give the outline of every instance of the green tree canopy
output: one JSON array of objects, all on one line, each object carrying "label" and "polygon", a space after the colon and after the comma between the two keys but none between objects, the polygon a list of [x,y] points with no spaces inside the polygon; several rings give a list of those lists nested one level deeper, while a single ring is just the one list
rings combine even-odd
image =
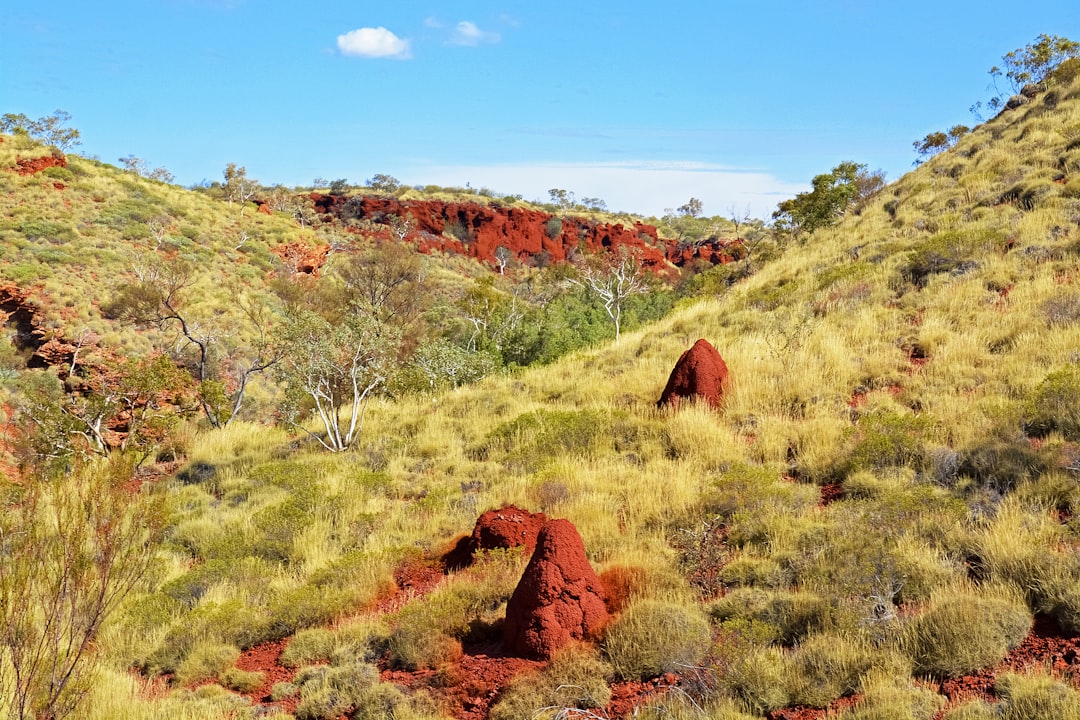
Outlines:
[{"label": "green tree canopy", "polygon": [[818,228],[833,225],[850,206],[872,194],[884,186],[884,175],[881,171],[869,172],[865,164],[858,164],[852,161],[843,161],[828,173],[815,176],[812,181],[812,190],[780,203],[773,216],[779,228],[797,232],[803,231],[811,232]]}]

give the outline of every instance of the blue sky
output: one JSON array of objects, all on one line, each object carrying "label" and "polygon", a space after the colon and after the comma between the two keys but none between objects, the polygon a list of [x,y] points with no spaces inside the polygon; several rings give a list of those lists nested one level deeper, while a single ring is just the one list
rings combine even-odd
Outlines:
[{"label": "blue sky", "polygon": [[605,200],[610,208],[654,215],[698,196],[709,215],[745,210],[766,217],[779,201],[807,187],[811,177],[848,158],[886,172],[891,181],[911,169],[913,140],[959,122],[974,124],[968,107],[989,96],[987,71],[1005,52],[1029,44],[1040,32],[1080,39],[1080,2],[1073,0],[954,2],[829,2],[622,1],[472,2],[327,0],[310,4],[275,0],[55,0],[31,4],[11,1],[0,18],[0,111],[38,117],[63,108],[83,135],[80,153],[112,163],[132,154],[174,173],[180,185],[220,179],[226,163],[235,162],[264,184],[309,185],[317,177],[361,183],[376,173],[388,173],[408,184],[471,185],[543,200],[553,186]]}]

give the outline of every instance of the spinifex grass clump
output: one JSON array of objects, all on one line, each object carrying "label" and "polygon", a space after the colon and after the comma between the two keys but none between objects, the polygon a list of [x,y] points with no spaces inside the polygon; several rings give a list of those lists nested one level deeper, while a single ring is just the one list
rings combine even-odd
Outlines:
[{"label": "spinifex grass clump", "polygon": [[912,660],[916,672],[940,678],[954,677],[994,665],[1022,641],[1031,625],[1031,613],[1018,595],[1007,589],[978,593],[965,589],[937,592],[926,609],[906,624],[901,645]]}]

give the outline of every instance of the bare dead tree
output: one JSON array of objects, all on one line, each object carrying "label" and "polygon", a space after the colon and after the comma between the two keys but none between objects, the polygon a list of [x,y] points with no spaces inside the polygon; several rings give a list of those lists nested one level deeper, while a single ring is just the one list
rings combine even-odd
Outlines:
[{"label": "bare dead tree", "polygon": [[645,294],[649,292],[649,287],[639,256],[625,248],[620,248],[620,251],[607,257],[593,256],[581,264],[578,269],[579,274],[578,278],[570,278],[569,282],[585,288],[597,295],[604,304],[604,309],[615,324],[616,335],[615,342],[619,343],[623,308],[627,299],[637,294]]}]

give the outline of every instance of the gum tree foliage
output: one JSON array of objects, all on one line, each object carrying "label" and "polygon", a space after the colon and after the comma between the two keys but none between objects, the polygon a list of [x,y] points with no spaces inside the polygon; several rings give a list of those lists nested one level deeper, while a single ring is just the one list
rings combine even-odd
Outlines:
[{"label": "gum tree foliage", "polygon": [[[988,72],[992,79],[991,87],[995,93],[986,103],[986,108],[994,113],[1001,112],[1010,93],[999,88],[998,81],[1003,77],[1008,79],[1012,95],[1018,94],[1026,85],[1033,85],[1040,89],[1045,89],[1054,71],[1068,61],[1080,58],[1080,43],[1054,35],[1041,34],[1032,43],[1003,55],[1001,66],[994,65]],[[982,120],[983,103],[980,101],[971,106],[970,110],[977,119]]]},{"label": "gum tree foliage", "polygon": [[830,226],[839,220],[850,208],[884,187],[884,173],[880,171],[868,172],[866,164],[858,164],[852,161],[845,161],[836,166],[828,173],[815,176],[812,181],[813,190],[797,194],[795,198],[783,201],[772,215],[778,228],[797,234],[804,232],[812,232],[818,228]]},{"label": "gum tree foliage", "polygon": [[368,187],[377,192],[392,194],[400,190],[402,186],[398,179],[390,175],[381,173],[375,175],[367,181]]},{"label": "gum tree foliage", "polygon": [[1054,35],[1040,34],[1034,42],[1010,52],[1002,57],[1002,67],[995,66],[988,72],[996,81],[1003,73],[1009,81],[1014,93],[1018,93],[1025,85],[1032,84],[1043,87],[1049,75],[1062,63],[1071,58],[1080,57],[1080,43]]},{"label": "gum tree foliage", "polygon": [[[368,402],[389,380],[395,368],[400,341],[400,330],[380,321],[354,304],[341,313],[309,307],[292,307],[279,331],[279,342],[285,353],[275,371],[287,390],[282,410],[287,423],[318,442],[330,452],[342,452],[351,448],[361,432]],[[304,425],[305,415],[313,416],[322,429],[322,433],[313,432]]]},{"label": "gum tree foliage", "polygon": [[960,138],[970,132],[970,128],[966,125],[956,124],[946,132],[937,131],[927,134],[924,138],[913,142],[913,148],[919,156],[916,165],[956,144]]},{"label": "gum tree foliage", "polygon": [[164,524],[163,497],[142,493],[132,496],[128,486],[134,471],[129,458],[114,457],[107,460],[77,461],[62,472],[40,473],[38,468],[17,485],[0,486],[0,692],[8,703],[9,717],[22,720],[46,718],[54,720],[75,716],[93,681],[91,649],[105,620],[147,572]]},{"label": "gum tree foliage", "polygon": [[80,133],[77,129],[67,127],[71,118],[70,114],[65,111],[58,109],[52,115],[46,116],[33,120],[21,113],[17,114],[8,113],[0,117],[0,131],[12,134],[22,134],[61,150],[66,151],[81,144]]},{"label": "gum tree foliage", "polygon": [[223,173],[225,181],[223,187],[224,196],[231,206],[234,202],[240,205],[240,214],[243,215],[246,205],[255,195],[258,191],[260,186],[257,180],[248,178],[246,168],[242,166],[238,167],[235,163],[229,163]]},{"label": "gum tree foliage", "polygon": [[623,309],[627,300],[634,295],[649,293],[650,287],[639,256],[625,248],[620,248],[618,252],[586,258],[578,267],[578,276],[569,278],[570,282],[585,288],[599,297],[607,314],[615,326],[615,343],[619,343]]},{"label": "gum tree foliage", "polygon": [[132,455],[141,464],[164,439],[190,403],[191,378],[168,358],[160,356],[122,360],[110,369],[86,368],[78,379],[79,392],[69,392],[54,372],[29,373],[20,384],[20,394],[16,404],[16,415],[22,465],[30,467],[42,467],[65,463],[69,457],[107,456],[114,450]]},{"label": "gum tree foliage", "polygon": [[128,156],[122,157],[118,160],[124,168],[126,170],[142,177],[168,183],[172,183],[175,178],[173,174],[163,167],[151,169],[146,161],[133,155],[129,154]]},{"label": "gum tree foliage", "polygon": [[240,414],[250,379],[274,366],[281,358],[281,350],[273,341],[270,331],[273,321],[272,313],[264,302],[243,298],[238,299],[237,304],[250,338],[243,340],[235,336],[235,318],[230,322],[231,328],[204,318],[192,306],[189,296],[196,272],[191,265],[181,261],[155,261],[137,269],[137,280],[120,284],[112,299],[101,308],[106,316],[139,326],[175,329],[178,333],[177,341],[171,344],[181,353],[178,360],[190,368],[199,389],[199,405],[208,422],[216,429],[227,425]]}]

